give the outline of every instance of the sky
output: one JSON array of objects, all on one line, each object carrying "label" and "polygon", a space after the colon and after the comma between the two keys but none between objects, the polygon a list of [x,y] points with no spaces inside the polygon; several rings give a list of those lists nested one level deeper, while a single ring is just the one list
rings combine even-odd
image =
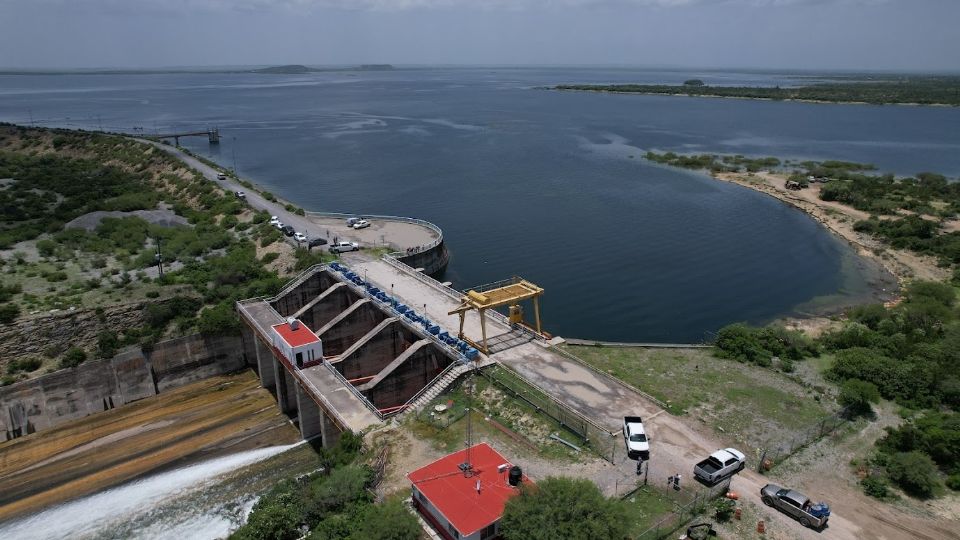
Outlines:
[{"label": "sky", "polygon": [[283,64],[336,65],[368,63],[490,65],[623,65],[661,67],[930,71],[960,71],[960,0],[0,0],[0,68],[149,68],[178,66],[273,65]]}]

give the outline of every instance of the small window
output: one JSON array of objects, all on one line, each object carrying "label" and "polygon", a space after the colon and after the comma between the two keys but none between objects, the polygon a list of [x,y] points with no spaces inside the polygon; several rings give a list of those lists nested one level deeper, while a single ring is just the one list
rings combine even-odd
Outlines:
[{"label": "small window", "polygon": [[426,498],[422,492],[417,491],[416,494],[418,500],[422,503],[426,503],[427,499]]},{"label": "small window", "polygon": [[484,528],[481,532],[481,540],[487,540],[495,536],[497,532],[497,523],[495,522]]},{"label": "small window", "polygon": [[451,524],[448,524],[447,528],[449,533],[453,536],[454,539],[458,539],[460,538],[460,534],[458,530]]},{"label": "small window", "polygon": [[799,507],[800,505],[795,501],[787,497],[781,497],[781,499],[789,504],[794,507]]},{"label": "small window", "polygon": [[295,357],[296,359],[296,363],[297,367],[302,367],[303,365],[303,353],[301,352],[297,352]]}]

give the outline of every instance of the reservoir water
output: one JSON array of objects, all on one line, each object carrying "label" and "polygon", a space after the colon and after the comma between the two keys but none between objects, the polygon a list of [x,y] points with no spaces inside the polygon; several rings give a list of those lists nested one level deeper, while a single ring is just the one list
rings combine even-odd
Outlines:
[{"label": "reservoir water", "polygon": [[797,84],[790,74],[557,68],[489,68],[406,69],[381,72],[334,72],[299,75],[224,74],[0,75],[0,121],[128,132],[221,128],[222,145],[210,148],[204,139],[182,139],[184,145],[238,171],[267,189],[309,210],[406,215],[427,219],[442,227],[453,257],[445,278],[462,288],[519,274],[545,287],[544,320],[547,330],[563,336],[604,340],[691,342],[732,321],[766,322],[774,318],[863,301],[890,284],[881,272],[804,214],[766,196],[698,174],[654,165],[642,159],[644,151],[709,152],[810,159],[837,159],[873,163],[881,170],[907,175],[925,170],[960,175],[960,108],[847,105],[565,92],[538,89],[545,85],[582,82],[679,82],[695,76],[711,84]]}]

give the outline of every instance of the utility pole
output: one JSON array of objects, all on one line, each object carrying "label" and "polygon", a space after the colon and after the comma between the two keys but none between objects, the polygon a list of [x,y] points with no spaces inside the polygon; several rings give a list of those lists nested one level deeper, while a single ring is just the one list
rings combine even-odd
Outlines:
[{"label": "utility pole", "polygon": [[156,259],[159,272],[159,277],[162,278],[163,276],[162,255],[161,250],[161,240],[159,236],[156,239],[157,246]]}]

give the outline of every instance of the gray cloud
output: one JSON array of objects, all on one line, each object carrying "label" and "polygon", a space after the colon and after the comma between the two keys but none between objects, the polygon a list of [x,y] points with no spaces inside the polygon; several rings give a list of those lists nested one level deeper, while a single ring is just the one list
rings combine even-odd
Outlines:
[{"label": "gray cloud", "polygon": [[0,5],[47,5],[52,8],[66,8],[93,11],[128,12],[147,12],[166,11],[173,12],[196,11],[221,12],[233,11],[248,12],[308,12],[327,9],[352,11],[394,12],[398,11],[440,9],[504,10],[510,11],[571,8],[597,6],[668,8],[696,6],[737,5],[756,7],[777,7],[803,5],[842,4],[877,5],[906,0],[78,0],[0,0]]}]

